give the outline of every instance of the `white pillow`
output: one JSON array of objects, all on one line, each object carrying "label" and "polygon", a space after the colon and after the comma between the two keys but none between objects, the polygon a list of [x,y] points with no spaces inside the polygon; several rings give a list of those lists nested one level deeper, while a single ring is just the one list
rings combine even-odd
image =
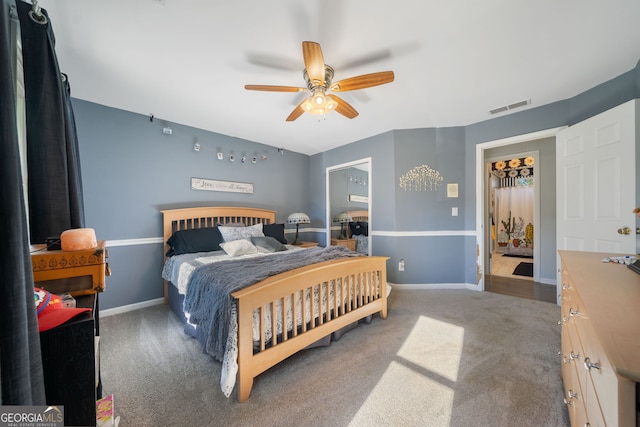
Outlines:
[{"label": "white pillow", "polygon": [[231,226],[217,226],[225,242],[229,242],[242,239],[246,239],[252,237],[260,237],[264,236],[262,222],[254,225],[245,227]]},{"label": "white pillow", "polygon": [[233,241],[221,243],[220,246],[229,256],[234,257],[249,254],[253,254],[258,252],[257,248],[249,241],[245,239],[241,239]]}]

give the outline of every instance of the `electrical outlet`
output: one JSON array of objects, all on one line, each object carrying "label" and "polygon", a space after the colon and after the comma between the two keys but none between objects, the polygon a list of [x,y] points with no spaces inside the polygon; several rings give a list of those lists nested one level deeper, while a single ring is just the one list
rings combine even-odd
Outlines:
[{"label": "electrical outlet", "polygon": [[401,271],[405,271],[405,263],[404,259],[401,259],[398,264],[398,270]]}]

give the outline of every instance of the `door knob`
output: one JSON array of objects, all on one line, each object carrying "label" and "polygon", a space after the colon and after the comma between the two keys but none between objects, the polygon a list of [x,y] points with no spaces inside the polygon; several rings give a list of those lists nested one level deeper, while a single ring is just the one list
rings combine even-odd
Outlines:
[{"label": "door knob", "polygon": [[622,227],[624,228],[620,228],[617,230],[618,234],[624,235],[628,235],[631,234],[631,229],[628,227]]}]

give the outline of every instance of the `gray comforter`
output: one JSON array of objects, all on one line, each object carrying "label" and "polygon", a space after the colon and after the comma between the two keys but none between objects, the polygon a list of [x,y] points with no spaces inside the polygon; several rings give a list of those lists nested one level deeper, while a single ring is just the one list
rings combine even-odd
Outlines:
[{"label": "gray comforter", "polygon": [[311,248],[276,257],[264,257],[245,259],[237,259],[224,262],[199,266],[192,274],[184,301],[184,311],[189,315],[189,322],[196,325],[202,329],[207,339],[204,351],[220,361],[223,360],[227,340],[231,308],[233,303],[231,293],[254,284],[276,274],[312,264],[335,259],[360,255],[341,246],[328,246]]}]

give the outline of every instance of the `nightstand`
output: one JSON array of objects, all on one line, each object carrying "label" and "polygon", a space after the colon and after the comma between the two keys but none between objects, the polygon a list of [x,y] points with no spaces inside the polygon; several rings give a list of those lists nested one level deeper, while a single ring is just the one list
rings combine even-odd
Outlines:
[{"label": "nightstand", "polygon": [[108,253],[105,240],[99,240],[96,248],[75,251],[47,250],[45,245],[32,245],[30,250],[33,270],[33,277],[36,286],[45,289],[54,294],[61,294],[67,292],[75,297],[104,291],[105,285],[105,277],[111,274],[107,263]]},{"label": "nightstand", "polygon": [[356,250],[356,243],[357,243],[355,239],[338,239],[332,238],[331,241],[331,245],[338,246],[336,245],[341,245],[346,247],[351,250],[354,251]]},{"label": "nightstand", "polygon": [[316,242],[302,241],[301,240],[301,244],[297,245],[295,245],[296,247],[307,248],[317,246],[320,244]]}]

